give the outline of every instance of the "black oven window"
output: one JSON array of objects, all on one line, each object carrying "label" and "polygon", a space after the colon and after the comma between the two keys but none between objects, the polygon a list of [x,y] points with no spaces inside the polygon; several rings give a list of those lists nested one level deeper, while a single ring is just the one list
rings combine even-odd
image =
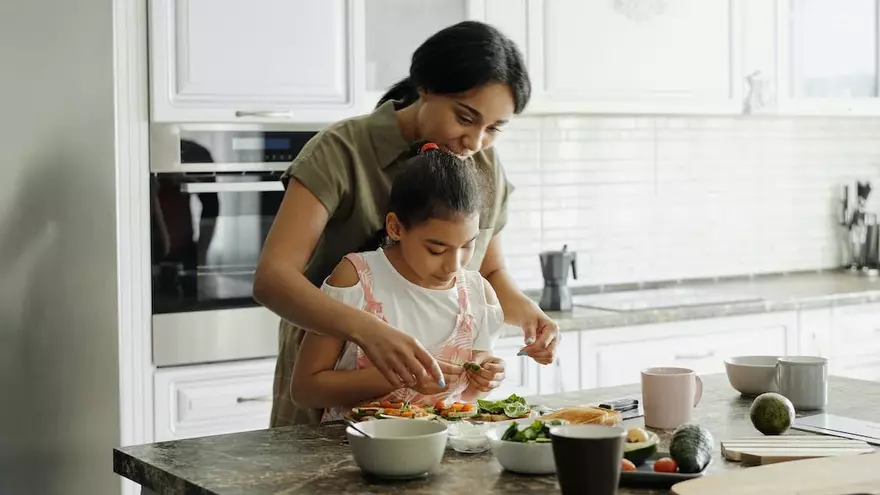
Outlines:
[{"label": "black oven window", "polygon": [[[155,174],[151,182],[152,277],[153,313],[162,313],[255,306],[252,294],[254,272],[267,234],[283,197],[280,185],[280,172],[257,173]],[[213,163],[211,152],[193,141],[181,140],[181,155],[187,163]]]}]

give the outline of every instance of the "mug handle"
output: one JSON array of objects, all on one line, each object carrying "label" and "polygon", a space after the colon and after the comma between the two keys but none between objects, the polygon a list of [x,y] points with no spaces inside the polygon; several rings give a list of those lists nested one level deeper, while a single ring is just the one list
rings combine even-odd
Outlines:
[{"label": "mug handle", "polygon": [[700,377],[696,374],[694,375],[695,379],[696,387],[694,403],[694,408],[698,405],[701,399],[703,391],[703,383]]}]

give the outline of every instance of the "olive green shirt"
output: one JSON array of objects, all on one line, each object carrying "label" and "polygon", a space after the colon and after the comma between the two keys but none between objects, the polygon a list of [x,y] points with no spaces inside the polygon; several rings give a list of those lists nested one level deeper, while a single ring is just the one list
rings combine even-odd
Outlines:
[{"label": "olive green shirt", "polygon": [[[305,275],[318,288],[346,254],[375,248],[376,235],[383,227],[392,181],[401,164],[411,156],[412,144],[402,134],[395,113],[395,102],[389,101],[368,114],[341,121],[322,130],[308,142],[283,176],[285,186],[293,179],[301,183],[317,197],[329,213],[328,223],[306,268]],[[282,320],[279,335],[279,354],[277,360],[273,393],[274,397],[270,425],[274,427],[293,424],[318,423],[322,411],[298,408],[291,399],[290,388],[294,365],[304,333],[303,329]],[[491,148],[474,154],[474,163],[493,186],[487,191],[486,206],[480,217],[480,229],[473,257],[466,268],[479,270],[492,236],[501,231],[507,220],[507,199],[513,189]]]}]

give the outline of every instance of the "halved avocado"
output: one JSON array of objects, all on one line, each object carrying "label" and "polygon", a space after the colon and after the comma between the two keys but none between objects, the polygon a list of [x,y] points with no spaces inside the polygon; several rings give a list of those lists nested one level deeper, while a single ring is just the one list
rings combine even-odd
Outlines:
[{"label": "halved avocado", "polygon": [[636,466],[642,465],[656,453],[659,441],[659,437],[654,432],[646,431],[648,439],[640,442],[624,442],[624,457],[630,461]]}]

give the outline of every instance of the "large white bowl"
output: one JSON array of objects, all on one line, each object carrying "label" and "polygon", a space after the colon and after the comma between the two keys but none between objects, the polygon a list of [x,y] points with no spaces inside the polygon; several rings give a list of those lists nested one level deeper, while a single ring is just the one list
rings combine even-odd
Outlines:
[{"label": "large white bowl", "polygon": [[776,364],[779,356],[738,356],[725,359],[725,366],[728,379],[731,386],[745,396],[756,396],[766,392],[778,392],[776,381]]},{"label": "large white bowl", "polygon": [[520,429],[530,425],[537,419],[527,418],[496,425],[486,433],[493,454],[504,469],[513,472],[525,474],[551,474],[556,472],[554,457],[551,443],[524,443],[501,440],[504,433],[510,426],[510,422],[515,422]]},{"label": "large white bowl", "polygon": [[422,476],[431,473],[441,463],[447,442],[448,430],[445,424],[433,421],[399,420],[379,420],[359,423],[356,426],[371,437],[366,437],[349,426],[345,429],[355,462],[363,472],[382,478],[410,478]]}]

